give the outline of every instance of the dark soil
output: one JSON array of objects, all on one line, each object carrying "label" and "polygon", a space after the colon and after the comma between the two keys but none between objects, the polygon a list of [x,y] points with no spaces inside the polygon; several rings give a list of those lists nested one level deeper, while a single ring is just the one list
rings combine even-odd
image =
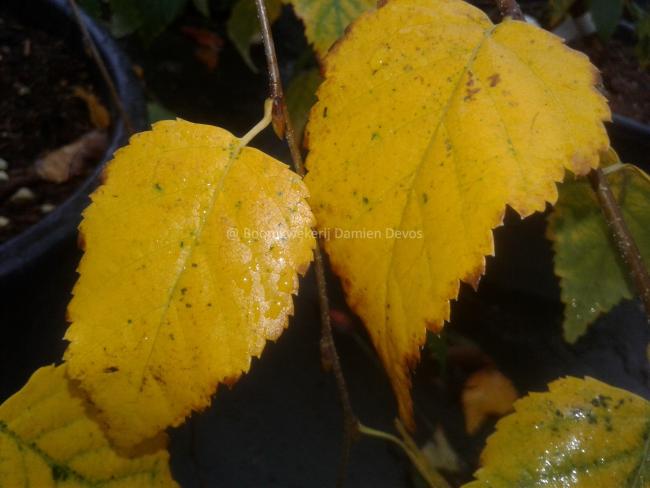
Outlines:
[{"label": "dark soil", "polygon": [[[82,173],[64,183],[59,184],[42,181],[34,175],[33,164],[39,156],[72,142],[93,128],[84,102],[73,94],[74,87],[78,86],[96,92],[90,85],[91,70],[87,62],[61,40],[48,33],[23,24],[0,7],[0,158],[7,162],[8,181],[0,181],[0,212],[4,225],[0,225],[0,244],[41,220],[51,208],[63,202],[85,178],[92,168],[86,167]],[[10,201],[13,194],[24,186],[33,192],[35,198],[21,204]]]},{"label": "dark soil", "polygon": [[612,111],[617,114],[626,116],[646,124],[650,124],[650,72],[641,68],[635,55],[633,46],[627,45],[616,39],[612,39],[604,45],[596,40],[592,42],[582,42],[574,46],[589,56],[593,64],[597,66],[601,72],[605,89]]}]

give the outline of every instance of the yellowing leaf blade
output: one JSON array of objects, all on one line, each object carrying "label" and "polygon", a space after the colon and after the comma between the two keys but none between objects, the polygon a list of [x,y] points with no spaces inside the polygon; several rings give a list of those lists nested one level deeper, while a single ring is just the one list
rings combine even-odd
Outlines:
[{"label": "yellowing leaf blade", "polygon": [[640,488],[650,486],[650,450],[650,403],[636,395],[589,378],[583,380],[569,377],[550,383],[548,393],[533,393],[515,403],[515,412],[498,422],[496,433],[489,438],[481,457],[482,468],[475,473],[478,480],[463,486],[467,488],[491,487],[495,488],[519,486],[547,486],[555,488],[629,487]]},{"label": "yellowing leaf blade", "polygon": [[98,409],[111,437],[119,445],[131,446],[171,425],[178,425],[191,410],[207,407],[218,383],[232,383],[249,368],[251,359],[260,355],[267,340],[277,340],[293,310],[292,294],[297,290],[297,273],[305,271],[310,261],[314,240],[310,228],[313,218],[305,200],[307,192],[301,180],[283,164],[253,148],[243,148],[238,155],[239,139],[219,128],[180,121],[167,121],[156,124],[152,131],[135,136],[129,146],[119,151],[107,169],[107,182],[93,194],[91,206],[85,211],[81,229],[87,248],[79,268],[80,277],[68,310],[72,324],[65,337],[71,342],[65,356],[71,377],[78,380]]},{"label": "yellowing leaf blade", "polygon": [[465,421],[466,430],[468,434],[473,435],[478,431],[489,417],[500,417],[512,411],[512,406],[518,397],[517,391],[510,380],[494,367],[490,366],[474,372],[465,382],[461,395],[461,400]]},{"label": "yellowing leaf blade", "polygon": [[88,413],[93,410],[86,402],[82,392],[65,378],[65,366],[49,366],[37,370],[22,389],[0,406],[0,486],[9,488],[27,486],[45,487],[53,486],[142,487],[176,487],[168,467],[169,456],[165,448],[166,438],[162,435],[128,454],[118,452],[111,445],[99,425]]},{"label": "yellowing leaf blade", "polygon": [[330,237],[325,246],[335,270],[342,278],[349,303],[363,319],[397,393],[401,417],[410,424],[410,368],[417,363],[426,328],[438,330],[449,317],[449,300],[456,298],[460,280],[476,286],[485,269],[485,256],[493,254],[492,228],[501,224],[506,204],[525,217],[557,199],[556,182],[562,180],[565,168],[581,175],[598,164],[598,153],[609,146],[603,123],[610,115],[605,101],[594,86],[598,75],[585,56],[568,50],[556,36],[521,22],[507,20],[495,27],[481,11],[459,0],[390,0],[382,7],[361,17],[326,58],[326,72],[308,126],[309,149],[307,182],[320,229]]}]

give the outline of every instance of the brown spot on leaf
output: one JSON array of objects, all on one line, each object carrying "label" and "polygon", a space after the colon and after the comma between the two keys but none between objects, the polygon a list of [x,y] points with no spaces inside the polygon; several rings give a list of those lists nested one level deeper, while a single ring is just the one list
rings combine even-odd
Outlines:
[{"label": "brown spot on leaf", "polygon": [[232,388],[237,382],[240,379],[241,375],[240,373],[239,375],[227,377],[222,380],[222,383],[226,385],[228,388]]},{"label": "brown spot on leaf", "polygon": [[104,369],[104,373],[114,373],[119,371],[119,368],[114,366],[110,366],[112,367],[107,367]]},{"label": "brown spot on leaf", "polygon": [[80,250],[85,251],[86,249],[86,245],[84,233],[80,230],[77,237],[77,245]]},{"label": "brown spot on leaf", "polygon": [[468,88],[466,92],[466,96],[464,98],[465,101],[470,101],[474,100],[474,95],[476,95],[479,91],[480,93],[480,88]]},{"label": "brown spot on leaf", "polygon": [[162,385],[166,385],[166,382],[160,375],[156,374],[152,374],[153,379],[157,382]]},{"label": "brown spot on leaf", "polygon": [[444,325],[444,321],[439,321],[427,320],[425,323],[427,329],[434,332],[439,332],[443,329]]},{"label": "brown spot on leaf", "polygon": [[468,79],[466,83],[467,88],[468,87],[472,87],[474,84],[474,79],[473,74],[470,70],[468,73]]},{"label": "brown spot on leaf", "polygon": [[489,83],[490,83],[490,87],[494,87],[498,85],[501,80],[499,72],[494,74],[488,77]]}]

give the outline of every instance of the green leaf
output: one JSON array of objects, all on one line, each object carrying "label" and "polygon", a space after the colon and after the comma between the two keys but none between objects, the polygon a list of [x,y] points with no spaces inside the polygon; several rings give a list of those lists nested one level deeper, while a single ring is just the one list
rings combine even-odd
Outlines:
[{"label": "green leaf", "polygon": [[591,0],[590,6],[590,10],[599,35],[602,39],[606,40],[609,39],[614,32],[621,18],[623,10],[623,0]]},{"label": "green leaf", "polygon": [[186,6],[187,0],[109,0],[112,13],[111,30],[116,37],[122,37],[137,31],[145,44],[149,44],[167,27],[177,18]]},{"label": "green leaf", "polygon": [[204,16],[208,18],[210,17],[210,13],[209,0],[193,0],[193,3],[196,9]]},{"label": "green leaf", "polygon": [[[227,23],[227,32],[230,39],[233,43],[245,62],[253,72],[257,73],[258,71],[250,56],[250,45],[260,33],[259,22],[257,16],[254,0],[239,0],[233,8],[229,19]],[[282,5],[280,0],[266,0],[267,13],[270,23],[273,23],[281,14]]]},{"label": "green leaf", "polygon": [[148,102],[147,104],[148,120],[150,124],[163,120],[176,120],[176,114],[160,104],[156,102]]},{"label": "green leaf", "polygon": [[549,0],[550,20],[550,25],[555,26],[561,22],[565,17],[567,13],[576,0]]},{"label": "green leaf", "polygon": [[143,23],[139,9],[137,7],[136,2],[129,0],[110,0],[111,18],[111,33],[118,38],[129,35],[136,31]]},{"label": "green leaf", "polygon": [[634,3],[631,3],[629,7],[635,22],[635,31],[637,39],[637,44],[635,50],[640,66],[645,69],[650,63],[650,14],[645,10]]},{"label": "green leaf", "polygon": [[330,48],[343,34],[347,26],[362,13],[375,7],[377,3],[376,0],[283,0],[293,6],[297,15],[305,25],[305,33],[308,40],[313,46],[318,56],[322,59]]},{"label": "green leaf", "polygon": [[[562,301],[565,303],[564,334],[567,341],[574,342],[599,315],[608,311],[622,300],[633,298],[633,293],[627,281],[627,272],[615,247],[595,196],[588,183],[583,180],[565,182],[560,188],[559,201],[549,219],[548,237],[552,240],[555,253],[554,264],[556,273],[560,279]],[[622,209],[625,220],[640,249],[646,263],[650,262],[650,183],[642,170],[627,164],[624,168],[608,176],[611,187]]]},{"label": "green leaf", "polygon": [[475,475],[477,479],[463,488],[503,488],[528,487],[573,488],[616,487],[641,488],[650,486],[650,402],[631,393],[589,378],[583,380],[569,377],[550,383],[548,393],[533,393],[515,403],[515,412],[499,421],[481,456],[482,467]]},{"label": "green leaf", "polygon": [[86,13],[96,19],[100,19],[102,13],[101,4],[101,0],[79,0],[79,5]]},{"label": "green leaf", "polygon": [[310,109],[316,103],[316,91],[323,79],[318,70],[314,68],[300,73],[292,79],[287,89],[286,98],[287,104],[294,128],[296,139],[302,142],[304,129],[308,119]]}]

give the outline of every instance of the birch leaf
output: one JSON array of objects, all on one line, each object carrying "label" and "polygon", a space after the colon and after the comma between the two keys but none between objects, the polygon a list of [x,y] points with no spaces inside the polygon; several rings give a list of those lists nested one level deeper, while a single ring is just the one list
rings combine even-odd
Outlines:
[{"label": "birch leaf", "polygon": [[[229,38],[233,43],[247,65],[253,72],[257,73],[258,69],[255,65],[251,57],[250,52],[251,43],[260,36],[260,27],[254,0],[239,0],[234,5],[227,23],[227,30]],[[271,24],[277,20],[281,14],[282,6],[281,0],[266,0],[267,15]]]},{"label": "birch leaf", "polygon": [[119,446],[131,446],[169,426],[180,424],[187,414],[208,405],[218,383],[233,384],[250,366],[251,358],[260,356],[266,341],[279,338],[293,309],[292,294],[297,291],[298,273],[304,273],[311,259],[314,239],[310,229],[313,217],[305,201],[308,192],[300,179],[280,162],[248,146],[238,151],[240,140],[221,128],[180,121],[157,122],[151,131],[134,136],[128,146],[118,151],[106,171],[106,182],[93,195],[80,228],[86,247],[68,312],[72,323],[65,336],[71,342],[65,355],[70,376],[79,381],[98,410],[110,436]]},{"label": "birch leaf", "polygon": [[542,486],[552,488],[583,488],[606,487],[647,488],[650,484],[650,460],[648,453],[650,434],[650,402],[624,390],[615,388],[591,378],[581,379],[569,377],[550,383],[548,393],[533,393],[515,403],[515,412],[499,421],[481,456],[482,468],[475,473],[477,480],[463,486],[467,488],[507,488],[525,486]]},{"label": "birch leaf", "polygon": [[461,400],[467,434],[474,435],[490,417],[500,417],[512,411],[513,404],[518,397],[518,393],[509,379],[492,365],[474,372],[465,382],[461,395]]},{"label": "birch leaf", "polygon": [[305,126],[307,122],[310,109],[316,101],[316,92],[317,88],[322,81],[322,77],[317,69],[311,69],[300,73],[293,78],[288,86],[286,94],[286,102],[293,124],[296,141],[302,141]]},{"label": "birch leaf", "polygon": [[560,23],[566,17],[576,0],[549,0],[548,5],[550,12],[550,25],[554,27]]},{"label": "birch leaf", "polygon": [[78,388],[66,379],[64,366],[49,366],[38,369],[23,388],[0,406],[0,486],[7,488],[31,486],[42,488],[58,486],[129,487],[176,487],[168,466],[169,456],[165,447],[166,439],[164,434],[127,455],[113,449],[101,428],[88,414],[92,409]]},{"label": "birch leaf", "polygon": [[349,303],[365,323],[398,397],[400,417],[413,428],[409,370],[417,363],[427,328],[437,332],[449,318],[450,300],[456,298],[461,280],[476,287],[485,267],[485,256],[494,254],[492,229],[502,224],[506,204],[524,217],[557,200],[556,182],[563,180],[565,168],[582,175],[598,165],[598,154],[609,146],[603,122],[611,117],[606,102],[595,87],[599,74],[584,55],[570,50],[553,34],[513,19],[494,26],[483,12],[459,0],[389,0],[383,7],[360,18],[326,58],[324,83],[320,86],[307,130],[309,143],[307,184],[322,235],[330,236],[325,245],[334,269],[341,276]]},{"label": "birch leaf", "polygon": [[[561,187],[559,201],[549,219],[548,236],[553,243],[555,272],[560,278],[561,296],[565,306],[563,329],[566,340],[574,343],[600,315],[609,311],[623,299],[631,299],[634,294],[627,277],[628,273],[616,248],[593,191],[586,180],[566,181]],[[621,207],[625,221],[646,263],[650,263],[650,180],[640,169],[631,165],[625,167],[607,177],[615,197]]]},{"label": "birch leaf", "polygon": [[347,26],[362,13],[375,7],[377,2],[373,0],[283,0],[293,6],[296,14],[303,22],[305,26],[305,34],[307,39],[322,60],[328,50],[343,34]]}]

